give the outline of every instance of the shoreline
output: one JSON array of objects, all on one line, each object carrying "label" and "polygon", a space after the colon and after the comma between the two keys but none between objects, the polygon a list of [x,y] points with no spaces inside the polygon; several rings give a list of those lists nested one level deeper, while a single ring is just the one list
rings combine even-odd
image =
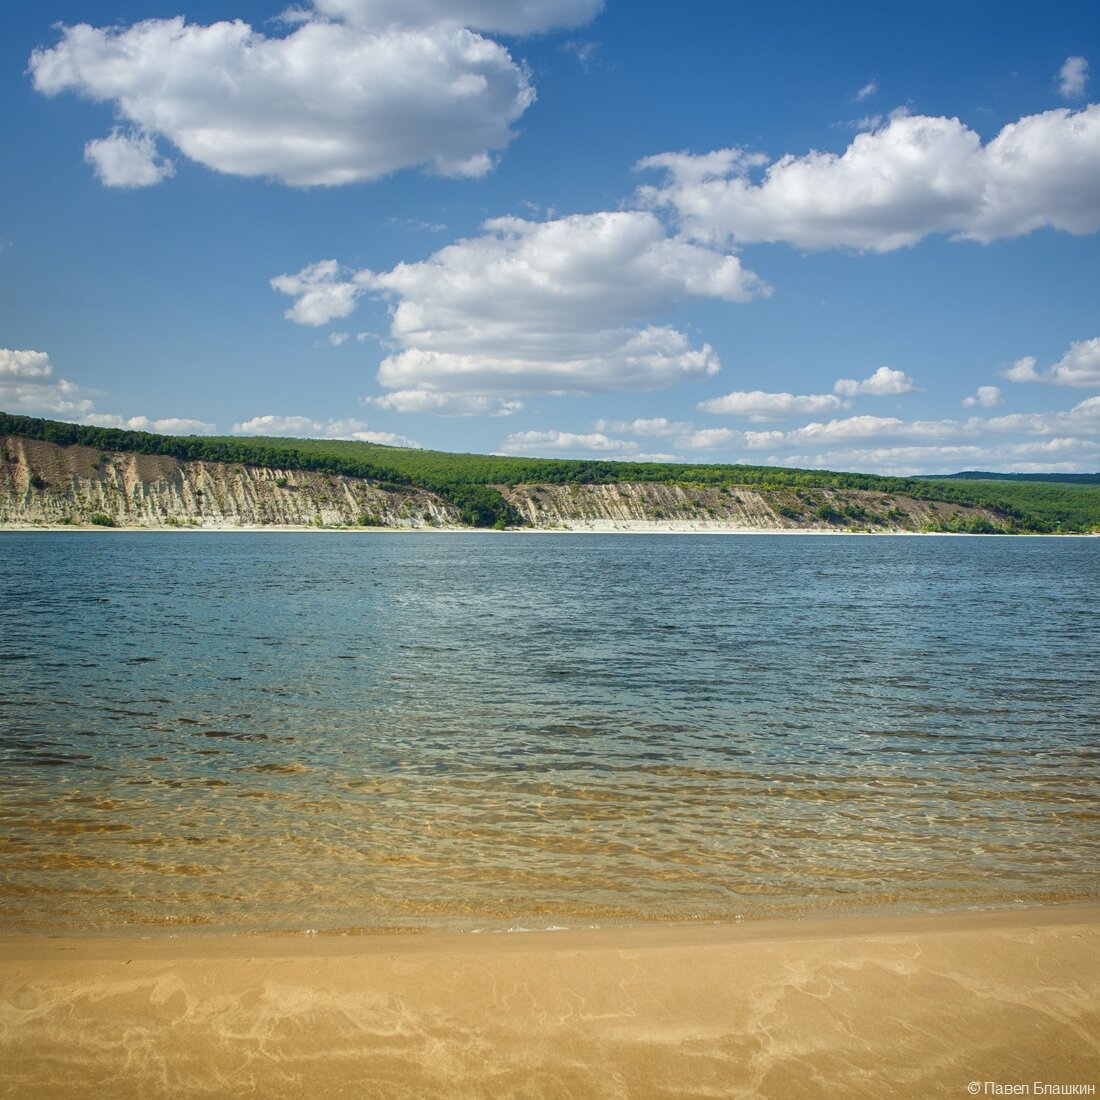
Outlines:
[{"label": "shoreline", "polygon": [[709,527],[687,524],[682,527],[640,521],[630,526],[609,521],[606,526],[562,527],[553,528],[513,527],[503,529],[445,526],[401,527],[320,527],[313,525],[255,525],[215,524],[195,526],[113,526],[54,524],[50,525],[18,524],[0,525],[0,533],[139,533],[143,534],[266,533],[361,535],[440,535],[463,534],[496,535],[513,534],[536,536],[543,535],[736,535],[937,538],[1028,538],[1047,539],[1100,538],[1100,532],[1064,532],[971,533],[947,531],[858,531],[817,528],[798,529],[790,528]]},{"label": "shoreline", "polygon": [[0,1053],[12,1095],[87,1096],[263,1095],[338,1096],[894,1096],[966,1095],[969,1082],[1100,1085],[1100,901],[1025,909],[548,931],[503,935],[438,932],[349,936],[0,936]]}]

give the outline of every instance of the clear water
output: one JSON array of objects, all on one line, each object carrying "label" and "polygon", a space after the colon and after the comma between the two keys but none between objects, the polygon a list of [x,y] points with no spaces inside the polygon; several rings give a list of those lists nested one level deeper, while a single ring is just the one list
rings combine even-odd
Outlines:
[{"label": "clear water", "polygon": [[1100,674],[1100,539],[190,533],[4,533],[0,547],[0,930],[51,930],[198,926],[247,930],[580,925],[613,921],[726,919],[882,906],[929,907],[1036,902],[1100,895]]}]

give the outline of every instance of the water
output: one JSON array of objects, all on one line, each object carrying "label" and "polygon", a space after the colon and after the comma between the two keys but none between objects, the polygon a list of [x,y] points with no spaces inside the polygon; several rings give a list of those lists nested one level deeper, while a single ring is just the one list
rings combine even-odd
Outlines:
[{"label": "water", "polygon": [[1097,674],[1100,541],[1081,539],[195,533],[5,533],[0,540],[0,930],[233,929],[499,928],[769,916],[883,907],[924,908],[1045,902],[1100,894],[1100,678]]}]

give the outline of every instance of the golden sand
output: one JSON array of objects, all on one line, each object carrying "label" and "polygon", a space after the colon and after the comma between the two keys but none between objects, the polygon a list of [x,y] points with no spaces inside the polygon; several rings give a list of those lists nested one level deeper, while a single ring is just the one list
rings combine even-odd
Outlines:
[{"label": "golden sand", "polygon": [[921,1097],[999,1095],[991,1086],[1036,1085],[1100,1085],[1100,905],[1009,912],[520,934],[439,934],[347,937],[11,938],[0,941],[0,1095],[20,1097]]}]

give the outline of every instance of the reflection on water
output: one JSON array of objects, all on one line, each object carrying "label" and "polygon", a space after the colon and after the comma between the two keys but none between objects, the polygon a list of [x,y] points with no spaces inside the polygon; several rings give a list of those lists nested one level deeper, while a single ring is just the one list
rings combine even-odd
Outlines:
[{"label": "reflection on water", "polygon": [[131,534],[6,534],[0,537],[0,926],[9,930],[192,925],[249,929],[533,925],[650,919],[717,919],[882,904],[930,906],[1048,900],[1100,893],[1098,591],[1097,540],[459,535]]}]

